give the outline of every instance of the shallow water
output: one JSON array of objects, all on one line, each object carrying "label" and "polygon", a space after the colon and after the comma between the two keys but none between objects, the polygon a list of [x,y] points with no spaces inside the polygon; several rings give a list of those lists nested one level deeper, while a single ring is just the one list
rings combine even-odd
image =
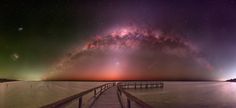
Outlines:
[{"label": "shallow water", "polygon": [[129,92],[145,102],[156,108],[236,108],[236,83],[230,82],[164,82],[164,88],[162,89],[158,88],[140,89],[127,89]]},{"label": "shallow water", "polygon": [[35,82],[23,81],[20,81],[16,82],[0,83],[0,108],[37,108],[43,105],[45,105],[56,101],[63,98],[73,95],[92,88],[96,87],[105,83],[106,82],[74,82],[70,81],[68,82],[64,81],[56,82],[57,81],[49,82],[43,82],[39,81]]}]

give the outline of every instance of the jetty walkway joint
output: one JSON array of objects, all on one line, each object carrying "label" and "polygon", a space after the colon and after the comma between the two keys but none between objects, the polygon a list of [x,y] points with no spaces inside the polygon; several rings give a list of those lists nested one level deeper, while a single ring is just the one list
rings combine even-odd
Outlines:
[{"label": "jetty walkway joint", "polygon": [[[161,82],[157,81],[131,81],[127,82],[128,81],[124,82],[114,83],[109,83],[90,89],[75,95],[59,100],[55,102],[41,107],[42,108],[65,108],[72,107],[69,105],[76,102],[77,103],[76,108],[152,108],[152,107],[141,100],[132,95],[126,91],[124,90],[127,89],[133,88],[135,89],[139,89],[158,88],[163,88],[164,86],[165,85]],[[83,101],[83,97],[86,97],[84,96],[92,93],[93,91],[93,96],[89,103],[85,102],[88,103],[85,105]]]}]

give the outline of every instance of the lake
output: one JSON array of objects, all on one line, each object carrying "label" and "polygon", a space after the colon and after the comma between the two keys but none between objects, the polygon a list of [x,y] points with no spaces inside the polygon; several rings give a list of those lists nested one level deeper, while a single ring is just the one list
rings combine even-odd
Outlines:
[{"label": "lake", "polygon": [[81,92],[98,86],[107,83],[105,82],[88,82],[58,81],[18,81],[14,82],[0,83],[0,108],[37,108],[43,105],[49,104],[63,98],[76,94]]},{"label": "lake", "polygon": [[160,88],[138,89],[127,89],[127,91],[148,104],[156,108],[236,108],[236,83],[232,82],[164,82],[164,88]]}]

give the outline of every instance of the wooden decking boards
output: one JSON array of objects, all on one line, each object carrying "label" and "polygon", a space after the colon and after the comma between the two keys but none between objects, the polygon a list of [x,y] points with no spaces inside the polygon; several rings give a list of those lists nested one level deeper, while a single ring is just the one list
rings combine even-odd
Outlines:
[{"label": "wooden decking boards", "polygon": [[112,87],[103,93],[101,95],[95,102],[92,106],[91,108],[121,108],[121,106],[118,99],[117,92],[117,86],[113,86],[115,87]]}]

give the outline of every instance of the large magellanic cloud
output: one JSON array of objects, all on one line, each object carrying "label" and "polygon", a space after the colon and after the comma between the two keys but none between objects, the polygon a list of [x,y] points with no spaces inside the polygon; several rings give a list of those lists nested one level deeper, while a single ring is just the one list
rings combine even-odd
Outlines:
[{"label": "large magellanic cloud", "polygon": [[[109,33],[102,36],[97,36],[92,39],[85,44],[82,49],[78,49],[68,54],[60,61],[52,72],[46,75],[46,79],[80,80],[151,80],[149,79],[158,80],[199,80],[214,79],[213,76],[209,75],[214,69],[212,65],[208,62],[202,54],[201,51],[188,40],[177,36],[171,36],[163,34],[159,31],[134,27],[126,27],[124,28],[117,29]],[[205,74],[209,74],[206,76]]]}]

